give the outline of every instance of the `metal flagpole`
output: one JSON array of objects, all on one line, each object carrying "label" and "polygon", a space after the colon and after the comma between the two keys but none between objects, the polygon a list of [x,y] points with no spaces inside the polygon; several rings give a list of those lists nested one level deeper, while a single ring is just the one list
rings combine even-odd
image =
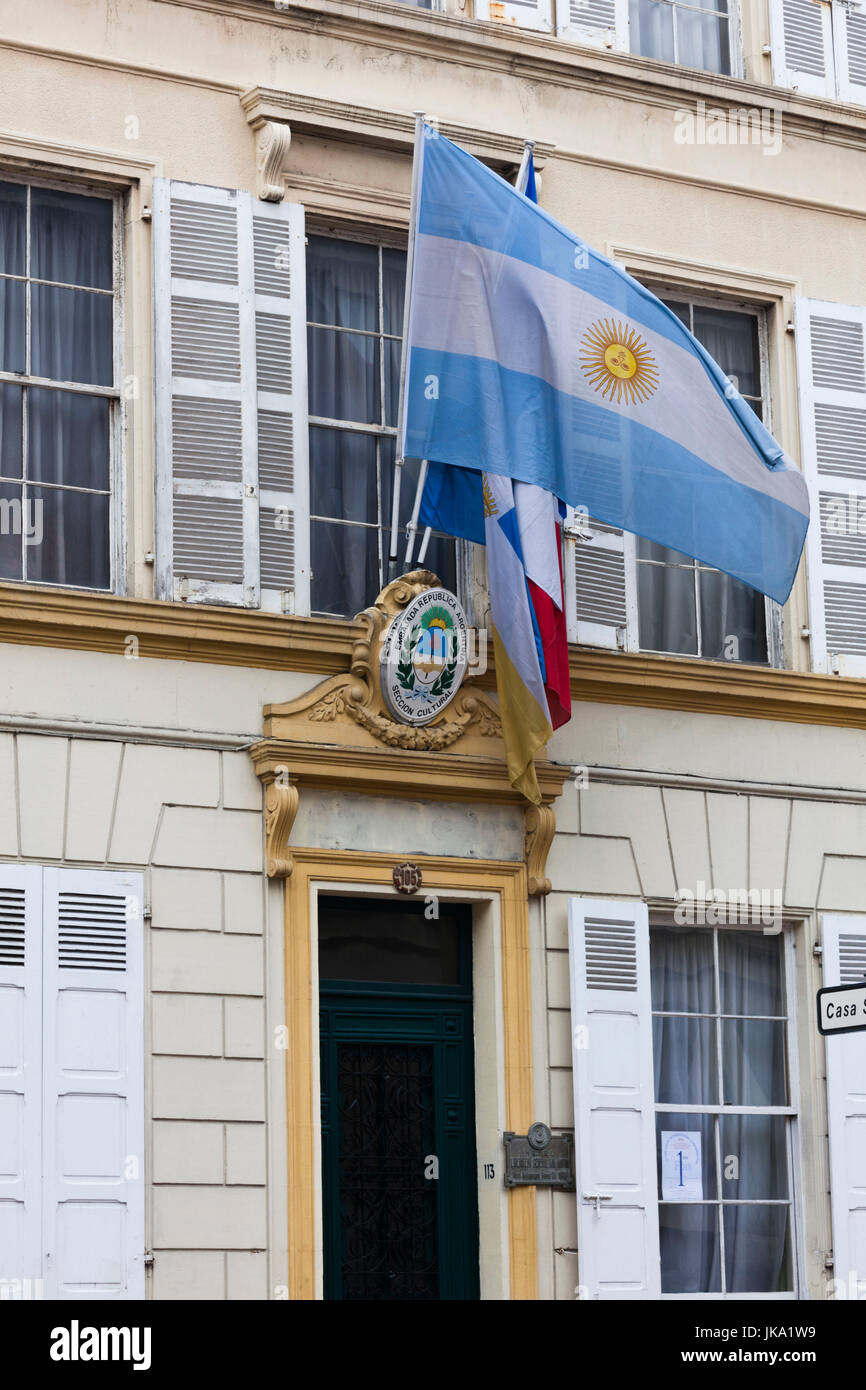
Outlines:
[{"label": "metal flagpole", "polygon": [[[407,568],[411,562],[423,489],[425,484],[428,466],[428,460],[423,460],[411,519],[407,528],[408,538],[405,562]],[[514,186],[518,192],[524,193],[528,184],[529,174],[535,144],[535,140],[526,139],[524,143],[524,149]],[[419,566],[423,564],[431,537],[431,526],[425,528],[417,559]]]},{"label": "metal flagpole", "polygon": [[[404,402],[407,348],[410,317],[411,296],[417,217],[417,210],[424,115],[423,111],[415,111],[415,125],[409,232],[407,255],[402,344],[399,386],[397,437],[391,520],[391,540],[389,566],[389,580],[396,578],[397,562],[399,514],[402,469],[404,462],[403,446]],[[426,472],[426,461],[422,467],[422,474]],[[420,506],[420,497],[415,500]]]}]

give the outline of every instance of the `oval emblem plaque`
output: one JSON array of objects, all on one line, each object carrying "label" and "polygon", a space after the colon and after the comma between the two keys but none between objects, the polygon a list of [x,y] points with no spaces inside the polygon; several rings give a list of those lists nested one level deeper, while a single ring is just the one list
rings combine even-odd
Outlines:
[{"label": "oval emblem plaque", "polygon": [[422,592],[393,620],[385,635],[380,663],[381,693],[389,710],[401,722],[417,726],[428,724],[446,707],[457,692],[465,675],[467,663],[467,626],[464,612],[455,595],[443,588],[432,588]]}]

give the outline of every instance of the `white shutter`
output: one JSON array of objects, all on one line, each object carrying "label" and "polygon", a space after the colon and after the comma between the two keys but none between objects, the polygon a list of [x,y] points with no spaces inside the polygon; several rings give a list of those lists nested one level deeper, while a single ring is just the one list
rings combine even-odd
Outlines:
[{"label": "white shutter", "polygon": [[[830,1167],[830,1187],[835,1279],[845,1285],[841,1297],[861,1299],[866,1297],[866,1084],[866,1033],[851,1033],[843,1036],[825,1036]],[[866,977],[866,917],[822,915],[823,981],[825,986],[858,983]]]},{"label": "white shutter", "polygon": [[548,32],[552,31],[552,0],[476,0],[475,11],[476,18],[480,20],[489,20],[541,31]]},{"label": "white shutter", "polygon": [[565,537],[563,567],[569,640],[582,644],[613,649],[636,650],[638,645],[636,583],[634,536],[568,508],[564,526]]},{"label": "white shutter", "polygon": [[579,1281],[593,1299],[643,1299],[660,1297],[660,1277],[648,919],[646,904],[634,902],[597,901],[572,898],[569,905],[569,941],[575,1109]]},{"label": "white shutter", "polygon": [[629,48],[628,0],[558,0],[557,11],[557,33],[583,46],[612,49],[627,52]]},{"label": "white shutter", "polygon": [[834,6],[834,31],[836,39],[839,94],[841,100],[866,106],[866,3],[839,5]]},{"label": "white shutter", "polygon": [[829,0],[770,0],[771,22],[771,42],[774,81],[779,85],[815,95],[834,97],[836,93],[834,69],[832,13]]},{"label": "white shutter", "polygon": [[46,1297],[140,1299],[144,1297],[144,1159],[142,910],[142,879],[136,874],[85,870],[45,869],[44,874],[44,1029],[43,1046],[44,1180],[43,1225]]},{"label": "white shutter", "polygon": [[866,309],[801,298],[795,307],[803,471],[810,488],[812,518],[807,537],[807,570],[813,669],[857,676],[866,674]]},{"label": "white shutter", "polygon": [[154,185],[157,447],[157,584],[160,597],[304,612],[309,604],[308,473],[304,219],[301,206],[259,202],[246,192],[157,180]]},{"label": "white shutter", "polygon": [[41,1215],[41,1028],[42,1004],[41,951],[41,871],[38,867],[4,865],[0,867],[0,1297],[22,1298],[39,1296],[34,1282],[42,1276]]}]

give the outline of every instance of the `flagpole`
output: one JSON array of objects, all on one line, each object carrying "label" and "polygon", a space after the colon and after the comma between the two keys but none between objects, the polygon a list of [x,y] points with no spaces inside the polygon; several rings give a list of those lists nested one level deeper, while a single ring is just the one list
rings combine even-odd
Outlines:
[{"label": "flagpole", "polygon": [[421,501],[428,471],[428,460],[422,460],[410,521],[407,526],[407,546],[405,558],[406,568],[411,563],[415,539],[418,527],[418,519]]},{"label": "flagpole", "polygon": [[[404,458],[403,448],[404,402],[407,350],[410,316],[412,280],[415,248],[419,184],[421,144],[423,137],[424,112],[417,109],[414,113],[415,123],[409,230],[407,257],[398,405],[397,438],[391,521],[391,541],[389,563],[389,580],[396,578],[398,545],[398,535],[401,480]],[[426,473],[426,463],[421,470]],[[420,497],[415,500],[420,506]]]},{"label": "flagpole", "polygon": [[535,140],[526,139],[524,143],[524,149],[514,186],[517,191],[525,193],[529,175],[529,171],[535,145]]},{"label": "flagpole", "polygon": [[431,532],[432,528],[428,525],[425,529],[418,555],[418,565],[422,566],[425,559],[427,550],[431,536]]}]

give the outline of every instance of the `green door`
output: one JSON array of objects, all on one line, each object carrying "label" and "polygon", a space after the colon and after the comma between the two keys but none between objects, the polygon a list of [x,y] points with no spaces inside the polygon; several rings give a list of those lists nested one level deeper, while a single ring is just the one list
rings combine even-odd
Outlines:
[{"label": "green door", "polygon": [[442,904],[438,919],[428,920],[423,899],[407,901],[319,897],[319,946],[325,1298],[337,1300],[478,1299],[478,1224],[474,1108],[470,909]]}]

